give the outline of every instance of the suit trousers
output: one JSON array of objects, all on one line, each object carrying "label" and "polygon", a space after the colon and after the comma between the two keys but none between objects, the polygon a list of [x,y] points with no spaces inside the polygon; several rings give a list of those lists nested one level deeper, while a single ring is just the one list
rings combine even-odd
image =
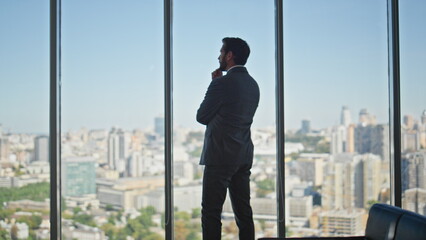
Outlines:
[{"label": "suit trousers", "polygon": [[239,240],[254,240],[254,227],[252,209],[250,205],[250,174],[251,164],[243,164],[245,165],[227,166],[213,166],[209,165],[205,166],[203,179],[202,202],[202,228],[203,240],[221,240],[221,215],[223,206],[228,188],[236,223],[239,229]]}]

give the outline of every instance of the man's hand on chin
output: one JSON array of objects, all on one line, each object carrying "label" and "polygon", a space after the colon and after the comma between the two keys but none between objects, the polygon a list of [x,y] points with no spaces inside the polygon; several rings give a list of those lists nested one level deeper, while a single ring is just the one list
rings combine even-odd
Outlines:
[{"label": "man's hand on chin", "polygon": [[217,77],[221,77],[223,76],[222,72],[219,68],[217,69],[211,73],[212,79],[219,78]]}]

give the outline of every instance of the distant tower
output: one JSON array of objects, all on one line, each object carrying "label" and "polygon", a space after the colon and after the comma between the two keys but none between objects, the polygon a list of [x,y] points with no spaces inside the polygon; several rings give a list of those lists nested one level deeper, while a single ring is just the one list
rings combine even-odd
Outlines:
[{"label": "distant tower", "polygon": [[61,166],[62,170],[62,192],[64,196],[82,196],[86,194],[96,194],[96,172],[95,168],[96,160],[92,157],[67,157],[69,158],[64,158]]},{"label": "distant tower", "polygon": [[347,106],[343,106],[342,108],[341,115],[341,119],[340,124],[346,126],[344,127],[348,127],[351,123],[351,117],[350,112]]},{"label": "distant tower", "polygon": [[0,134],[0,161],[7,161],[9,156],[9,144],[8,139],[3,137]]},{"label": "distant tower", "polygon": [[302,124],[301,131],[302,134],[306,134],[311,132],[311,123],[310,121],[305,119],[306,120],[302,120]]},{"label": "distant tower", "polygon": [[369,112],[368,114],[367,109],[361,109],[359,115],[359,123],[363,125],[368,125],[369,117]]},{"label": "distant tower", "polygon": [[418,188],[425,189],[426,187],[426,170],[425,166],[426,158],[426,153],[418,152],[410,153],[403,156],[402,161],[402,178],[403,182],[402,185],[403,191],[414,188]]},{"label": "distant tower", "polygon": [[408,128],[406,129],[413,129],[414,125],[414,120],[413,116],[409,115],[405,115],[403,119],[403,121],[404,125]]},{"label": "distant tower", "polygon": [[347,145],[347,130],[344,126],[340,125],[338,126],[334,126],[332,130],[331,136],[330,153],[332,154],[336,154],[346,152],[347,150],[346,143]]},{"label": "distant tower", "polygon": [[359,114],[359,123],[364,126],[371,125],[376,125],[376,119],[374,115],[370,115],[367,110],[368,109],[361,109],[360,113]]},{"label": "distant tower", "polygon": [[128,159],[128,163],[127,172],[129,177],[142,177],[143,167],[143,161],[142,157],[141,152],[133,152],[129,158]]},{"label": "distant tower", "polygon": [[37,136],[34,140],[34,160],[37,161],[41,161],[48,162],[49,160],[49,137],[47,136]]},{"label": "distant tower", "polygon": [[154,122],[155,120],[155,133],[156,133],[162,137],[164,137],[165,128],[165,124],[164,122],[165,120],[163,116],[158,116],[160,117],[155,117]]},{"label": "distant tower", "polygon": [[426,110],[424,110],[422,115],[421,118],[421,122],[422,124],[426,124]]},{"label": "distant tower", "polygon": [[128,144],[124,133],[125,132],[120,129],[112,128],[109,134],[108,139],[108,164],[110,168],[110,169],[117,170],[125,170],[123,169],[119,169],[119,166],[124,165],[119,162],[124,162],[127,156],[127,146]]},{"label": "distant tower", "polygon": [[366,125],[368,126],[359,125],[355,128],[354,135],[355,152],[362,154],[367,153],[372,153],[381,156],[384,161],[389,161],[389,126],[384,124],[378,125]]}]

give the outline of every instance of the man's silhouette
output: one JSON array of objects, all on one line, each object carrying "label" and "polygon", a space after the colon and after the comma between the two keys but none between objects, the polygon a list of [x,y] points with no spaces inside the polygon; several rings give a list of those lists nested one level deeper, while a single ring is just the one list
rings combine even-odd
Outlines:
[{"label": "man's silhouette", "polygon": [[[256,82],[249,74],[244,66],[250,53],[249,47],[245,41],[239,38],[224,38],[219,58],[220,67],[212,73],[212,80],[201,105],[197,112],[197,121],[206,126],[204,145],[201,157],[200,164],[205,165],[203,181],[202,212],[203,240],[216,240],[221,239],[221,214],[227,191],[229,191],[236,222],[239,229],[239,236],[241,240],[254,240],[254,228],[250,198],[250,171],[253,160],[253,146],[250,129],[259,100],[259,88]],[[227,71],[226,75],[222,76],[222,71]]]}]

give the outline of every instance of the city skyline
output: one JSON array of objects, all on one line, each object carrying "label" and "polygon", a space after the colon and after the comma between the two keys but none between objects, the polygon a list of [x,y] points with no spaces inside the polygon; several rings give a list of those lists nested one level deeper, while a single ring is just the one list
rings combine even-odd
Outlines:
[{"label": "city skyline", "polygon": [[[287,237],[308,236],[361,235],[364,231],[369,207],[376,202],[390,204],[389,138],[387,126],[379,123],[374,115],[366,109],[360,110],[359,114],[351,117],[348,106],[341,106],[340,125],[316,132],[307,121],[303,121],[300,131],[286,134],[285,157],[285,190],[284,203],[286,218]],[[86,239],[95,239],[97,235],[110,237],[116,234],[135,236],[133,231],[126,231],[138,218],[138,213],[147,210],[155,214],[157,226],[141,222],[149,231],[162,236],[165,229],[160,227],[162,214],[165,210],[165,191],[164,187],[165,169],[164,161],[165,155],[162,121],[159,117],[152,120],[154,126],[149,131],[139,130],[132,131],[115,128],[99,130],[84,129],[63,133],[61,140],[62,180],[62,199],[65,203],[62,233],[71,239],[85,231]],[[12,134],[0,134],[0,185],[5,191],[18,192],[26,188],[36,188],[46,192],[45,196],[37,201],[9,199],[6,204],[8,211],[17,211],[24,205],[29,209],[50,209],[47,204],[50,170],[46,155],[49,149],[47,136]],[[275,128],[258,129],[252,128],[252,137],[255,148],[251,178],[252,204],[255,224],[263,226],[256,229],[257,236],[276,236],[277,204],[275,182],[277,171]],[[201,202],[201,190],[202,168],[199,164],[199,157],[203,143],[203,131],[176,128],[173,149],[173,194],[175,210],[175,223],[181,221],[180,214],[190,216],[188,222],[199,222],[199,209]],[[402,128],[402,156],[403,192],[402,199],[404,208],[423,214],[426,173],[423,169],[426,143],[426,110],[420,119],[410,116],[404,117]],[[233,219],[231,203],[227,200],[223,208],[224,239],[235,239],[235,233],[228,228]],[[48,236],[48,226],[38,223],[32,233],[23,225],[18,227],[22,234],[33,234]],[[334,221],[353,223],[338,231],[333,230]],[[119,222],[114,231],[107,230],[114,215]],[[185,228],[197,235],[200,225]],[[13,226],[3,224],[8,230]],[[413,192],[420,188],[418,196]],[[14,213],[9,219],[15,219]],[[33,199],[26,194],[25,198]]]},{"label": "city skyline", "polygon": [[[62,125],[64,130],[81,128],[104,128],[116,125],[127,129],[151,126],[151,119],[163,112],[163,66],[162,3],[130,1],[126,4],[112,1],[84,3],[86,8],[80,8],[81,1],[64,1],[62,8]],[[339,122],[338,114],[342,105],[348,105],[355,116],[361,108],[366,108],[377,116],[378,122],[388,122],[387,36],[386,2],[377,0],[362,4],[352,1],[286,1],[284,5],[285,91],[285,119],[287,128],[292,129],[298,128],[302,119],[310,119],[314,128],[322,128]],[[221,9],[224,2],[196,3],[189,1],[177,1],[174,6],[174,124],[189,127],[200,127],[195,120],[195,113],[209,83],[210,72],[218,65],[217,58],[223,36],[239,36],[247,40],[253,50],[247,65],[249,71],[258,81],[261,88],[261,100],[254,123],[256,127],[273,126],[275,121],[275,83],[274,16],[273,1],[260,3],[252,0],[243,2],[245,12],[238,15],[242,21],[238,29],[227,25],[225,20],[231,11]],[[48,1],[40,2],[24,1],[19,5],[8,2],[1,2],[0,27],[7,37],[0,39],[0,56],[12,56],[0,58],[0,89],[7,89],[0,98],[0,121],[8,130],[20,132],[47,132],[48,126],[49,71],[48,46]],[[402,115],[419,116],[425,107],[418,103],[426,102],[421,83],[426,73],[421,66],[425,64],[426,47],[421,40],[426,38],[426,30],[414,27],[417,23],[426,22],[426,17],[421,13],[426,7],[425,1],[400,2],[401,82],[401,105]],[[225,2],[229,9],[241,5],[240,1]],[[191,19],[200,19],[196,25]]]},{"label": "city skyline", "polygon": [[[373,118],[374,125],[379,124],[388,124],[387,122],[383,123],[376,120],[376,115],[364,108],[359,110],[358,114],[354,114],[348,106],[344,105],[341,109],[339,114],[337,114],[336,120],[328,125],[323,127],[317,127],[314,120],[306,118],[300,120],[299,125],[294,128],[285,128],[286,131],[302,131],[302,133],[306,133],[305,127],[307,127],[311,130],[317,131],[326,129],[330,129],[336,126],[348,126],[342,122],[342,108],[345,110],[346,118],[344,121],[357,125],[362,124],[361,115],[366,114]],[[125,126],[113,125],[101,127],[102,126],[96,126],[92,127],[82,126],[66,129],[62,128],[62,134],[69,132],[78,131],[82,129],[91,130],[103,130],[108,131],[114,129],[118,129],[127,131],[140,130],[158,132],[158,134],[163,136],[164,129],[164,125],[158,125],[160,120],[164,120],[164,116],[159,114],[152,119],[152,123],[147,126],[142,127],[126,128]],[[44,136],[48,135],[48,132],[25,132],[15,131],[8,126],[5,125],[0,122],[0,133],[29,134]],[[407,118],[409,118],[416,122],[421,122],[425,117],[426,109],[416,116],[410,115],[405,115],[401,116],[401,122],[403,125]],[[189,129],[197,131],[204,131],[204,126],[189,127],[178,125],[175,123],[173,128],[178,128]],[[261,129],[275,127],[275,125],[271,125],[267,126],[256,126],[252,129]]]}]

